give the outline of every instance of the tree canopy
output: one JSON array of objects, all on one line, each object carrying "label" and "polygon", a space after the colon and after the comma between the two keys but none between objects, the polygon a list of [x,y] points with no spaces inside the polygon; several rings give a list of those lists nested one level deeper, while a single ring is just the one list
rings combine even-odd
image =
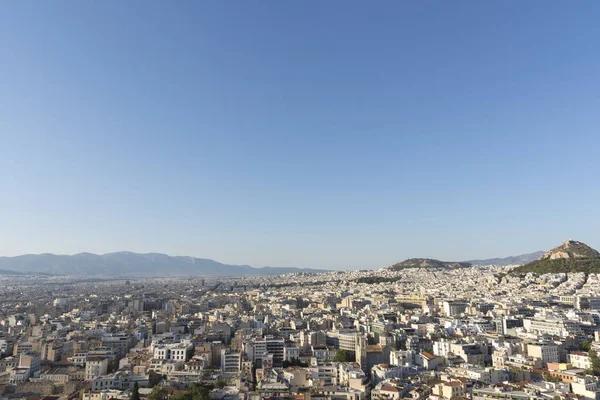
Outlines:
[{"label": "tree canopy", "polygon": [[171,396],[171,400],[210,400],[210,391],[213,387],[208,387],[202,384],[194,383],[187,392]]},{"label": "tree canopy", "polygon": [[588,352],[591,350],[591,342],[589,341],[583,341],[580,346],[581,350]]},{"label": "tree canopy", "polygon": [[341,349],[337,351],[333,361],[338,362],[351,362],[355,361],[355,356],[354,352],[349,351]]},{"label": "tree canopy", "polygon": [[588,353],[591,363],[591,368],[589,372],[593,375],[596,376],[600,376],[600,358],[598,355],[596,350],[592,348],[589,349]]},{"label": "tree canopy", "polygon": [[155,386],[150,394],[149,393],[148,399],[151,400],[166,400],[168,397],[168,390],[163,387],[159,386]]}]

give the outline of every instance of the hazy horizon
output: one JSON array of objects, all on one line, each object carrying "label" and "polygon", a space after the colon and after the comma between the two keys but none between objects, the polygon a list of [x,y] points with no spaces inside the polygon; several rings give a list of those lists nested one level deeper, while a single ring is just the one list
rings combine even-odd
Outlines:
[{"label": "hazy horizon", "polygon": [[598,249],[600,217],[600,166],[598,159],[600,115],[600,57],[598,50],[600,3],[490,2],[429,3],[297,2],[119,2],[110,0],[101,2],[7,2],[0,15],[0,165],[2,188],[0,199],[0,254],[110,252],[120,249],[202,257],[230,264],[337,269],[379,268],[410,257],[427,257],[450,261],[512,256],[551,248],[572,237]]},{"label": "hazy horizon", "polygon": [[540,251],[548,251],[547,250],[535,250],[530,252],[500,256],[480,257],[475,258],[449,259],[439,258],[427,256],[417,256],[419,255],[408,256],[401,259],[395,260],[384,265],[376,266],[350,267],[339,266],[325,267],[314,266],[310,267],[299,265],[257,265],[241,262],[228,262],[210,257],[185,254],[172,254],[154,251],[141,251],[141,252],[126,250],[112,251],[101,253],[88,252],[68,253],[45,252],[17,254],[18,255],[10,256],[0,254],[0,258],[5,257],[10,258],[22,256],[39,255],[43,255],[47,254],[61,256],[71,256],[81,254],[86,254],[103,255],[119,253],[154,254],[164,254],[173,257],[189,257],[201,259],[208,259],[229,265],[249,265],[256,268],[271,267],[296,268],[308,268],[328,270],[349,270],[372,269],[378,269],[387,267],[395,263],[410,258],[426,258],[437,259],[443,261],[466,261],[484,259],[504,258],[534,253]]}]

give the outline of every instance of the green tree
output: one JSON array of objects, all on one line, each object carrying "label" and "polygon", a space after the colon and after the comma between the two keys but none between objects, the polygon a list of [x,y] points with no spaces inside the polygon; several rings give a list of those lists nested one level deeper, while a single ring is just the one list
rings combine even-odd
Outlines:
[{"label": "green tree", "polygon": [[336,353],[336,354],[333,360],[335,362],[351,362],[355,361],[355,356],[353,352],[341,349],[339,349]]},{"label": "green tree", "polygon": [[588,352],[591,350],[591,342],[589,341],[583,341],[580,345],[581,350]]},{"label": "green tree", "polygon": [[588,355],[590,359],[591,363],[591,371],[594,376],[600,376],[600,356],[599,358],[596,349],[590,348],[589,352],[588,350]]},{"label": "green tree", "polygon": [[307,367],[307,363],[301,361],[300,359],[292,357],[290,361],[284,360],[283,363],[283,367],[285,368],[293,366],[306,367]]},{"label": "green tree", "polygon": [[556,376],[553,376],[548,373],[544,373],[543,376],[545,381],[550,382],[561,382],[562,380],[562,379]]},{"label": "green tree", "polygon": [[345,362],[347,357],[347,351],[345,350],[339,349],[336,353],[335,357],[334,357],[333,361],[338,362]]},{"label": "green tree", "polygon": [[172,395],[169,400],[210,400],[210,392],[213,388],[213,385],[207,386],[197,383],[193,383],[188,391],[176,395]]},{"label": "green tree", "polygon": [[159,386],[155,386],[150,394],[149,393],[148,399],[151,400],[164,400],[168,398],[168,391],[163,387]]},{"label": "green tree", "polygon": [[209,400],[210,398],[210,390],[207,386],[200,384],[193,384],[190,389],[191,390],[187,393],[191,393],[191,400]]},{"label": "green tree", "polygon": [[131,395],[131,400],[140,400],[139,390],[139,386],[137,380],[134,384],[134,386]]},{"label": "green tree", "polygon": [[170,398],[170,400],[192,400],[192,397],[190,393],[188,392],[184,392],[186,393],[181,393],[172,395]]},{"label": "green tree", "polygon": [[215,383],[215,387],[221,389],[227,385],[227,382],[223,380],[217,380]]}]

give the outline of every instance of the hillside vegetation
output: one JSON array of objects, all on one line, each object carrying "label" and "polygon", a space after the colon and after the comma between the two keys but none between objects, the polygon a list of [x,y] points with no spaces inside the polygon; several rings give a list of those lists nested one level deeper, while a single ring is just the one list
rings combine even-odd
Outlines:
[{"label": "hillside vegetation", "polygon": [[519,274],[531,272],[539,274],[554,273],[572,273],[576,272],[591,273],[600,273],[600,253],[583,243],[577,241],[569,240],[545,253],[540,259],[516,268],[511,271],[511,274]]},{"label": "hillside vegetation", "polygon": [[423,258],[411,258],[395,264],[394,264],[387,268],[392,270],[397,271],[410,268],[447,268],[451,269],[460,268],[467,268],[472,266],[471,264],[463,262],[446,262],[433,259]]}]

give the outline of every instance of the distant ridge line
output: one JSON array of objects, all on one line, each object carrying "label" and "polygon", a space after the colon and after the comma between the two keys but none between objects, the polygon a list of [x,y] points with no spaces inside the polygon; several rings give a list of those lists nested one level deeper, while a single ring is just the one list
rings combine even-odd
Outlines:
[{"label": "distant ridge line", "polygon": [[249,265],[234,265],[221,263],[211,259],[186,256],[171,256],[159,253],[136,253],[128,251],[100,254],[102,255],[84,252],[71,255],[58,255],[50,253],[38,254],[29,254],[12,257],[0,257],[0,269],[9,272],[3,275],[12,274],[17,271],[27,271],[31,273],[42,273],[60,275],[100,276],[104,277],[109,276],[119,277],[124,276],[200,276],[215,277],[277,275],[289,273],[321,273],[330,271],[323,269],[272,267],[253,267]]},{"label": "distant ridge line", "polygon": [[539,259],[544,253],[544,251],[538,251],[536,252],[523,254],[519,255],[500,258],[483,259],[464,261],[466,262],[475,265],[483,266],[488,265],[506,266],[509,265],[519,265],[526,264],[535,260]]}]

